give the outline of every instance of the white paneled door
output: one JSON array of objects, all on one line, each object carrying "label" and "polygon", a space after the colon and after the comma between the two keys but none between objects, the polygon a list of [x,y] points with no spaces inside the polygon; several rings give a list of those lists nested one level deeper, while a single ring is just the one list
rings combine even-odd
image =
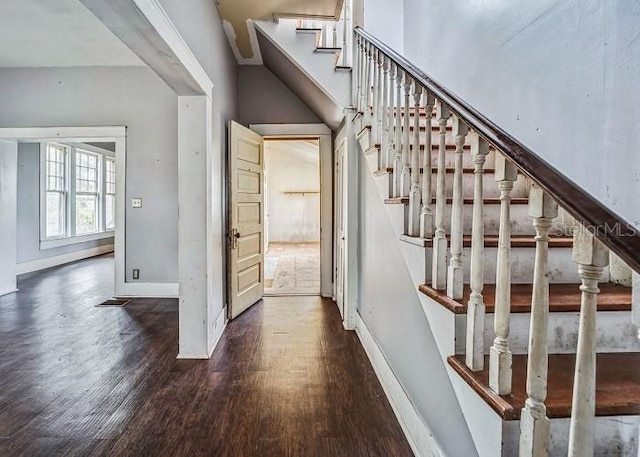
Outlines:
[{"label": "white paneled door", "polygon": [[229,165],[230,202],[229,209],[230,259],[229,272],[229,318],[233,319],[262,298],[264,291],[264,187],[263,175],[264,165],[264,142],[261,136],[237,123],[232,121],[229,130]]}]

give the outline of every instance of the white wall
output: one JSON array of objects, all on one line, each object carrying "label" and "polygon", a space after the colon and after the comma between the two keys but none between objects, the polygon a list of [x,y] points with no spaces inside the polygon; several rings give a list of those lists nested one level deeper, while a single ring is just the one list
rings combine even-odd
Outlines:
[{"label": "white wall", "polygon": [[320,194],[285,194],[291,191],[305,191],[320,192],[319,150],[317,145],[298,141],[266,141],[265,145],[267,188],[268,236],[270,242],[320,242]]},{"label": "white wall", "polygon": [[404,5],[403,0],[359,0],[364,2],[364,29],[371,34],[399,53],[403,53],[404,49]]},{"label": "white wall", "polygon": [[17,197],[17,264],[68,254],[73,252],[89,250],[101,246],[114,245],[114,237],[79,243],[48,249],[40,249],[40,143],[19,143],[18,148]]},{"label": "white wall", "polygon": [[640,143],[640,83],[640,3],[630,1],[573,0],[514,0],[506,1],[462,0],[454,2],[447,0],[405,0],[404,52],[409,59],[539,154],[566,175],[621,215],[640,227],[640,208],[633,197],[640,193],[640,155],[637,151]]},{"label": "white wall", "polygon": [[147,67],[112,68],[106,67],[0,69],[0,127],[67,126],[96,126],[127,125],[127,145],[126,200],[136,197],[142,197],[143,207],[138,209],[126,208],[126,264],[127,280],[131,282],[132,268],[140,268],[140,281],[147,283],[174,283],[178,280],[177,190],[177,95]]},{"label": "white wall", "polygon": [[17,184],[17,143],[0,140],[0,295],[14,291],[16,287],[16,250]]},{"label": "white wall", "polygon": [[280,123],[285,124],[320,123],[321,121],[289,88],[268,69],[264,66],[246,65],[238,68],[238,121],[247,126],[251,124],[267,124]]}]

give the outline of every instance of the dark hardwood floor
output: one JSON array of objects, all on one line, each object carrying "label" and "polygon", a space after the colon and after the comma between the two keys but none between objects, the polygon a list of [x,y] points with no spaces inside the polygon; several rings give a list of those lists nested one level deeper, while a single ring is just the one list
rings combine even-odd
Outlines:
[{"label": "dark hardwood floor", "polygon": [[112,258],[107,256],[20,277],[18,293],[0,298],[0,456],[82,456],[93,455],[126,456],[316,456],[321,457],[408,456],[412,454],[355,333],[343,331],[335,304],[315,297],[268,298],[229,324],[211,361],[177,360],[177,299],[138,299],[123,308],[94,306],[112,295]]}]

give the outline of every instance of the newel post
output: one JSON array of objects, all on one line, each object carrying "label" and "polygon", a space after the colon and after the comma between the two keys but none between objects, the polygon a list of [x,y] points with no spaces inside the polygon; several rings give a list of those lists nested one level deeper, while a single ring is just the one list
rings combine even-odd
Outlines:
[{"label": "newel post", "polygon": [[609,250],[587,230],[579,226],[574,236],[573,259],[578,265],[578,269],[582,282],[580,289],[582,293],[576,361],[573,389],[572,409],[569,438],[569,457],[587,457],[593,455],[594,424],[595,413],[596,365],[596,327],[598,284],[602,277],[604,269],[609,263]]}]

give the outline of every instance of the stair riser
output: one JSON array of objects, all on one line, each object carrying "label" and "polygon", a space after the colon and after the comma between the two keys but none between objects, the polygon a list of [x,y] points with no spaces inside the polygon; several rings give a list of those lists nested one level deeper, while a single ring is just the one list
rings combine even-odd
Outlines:
[{"label": "stair riser", "polygon": [[[613,352],[640,352],[640,343],[636,337],[635,329],[631,322],[631,313],[624,311],[616,312],[599,312],[597,316],[597,351],[602,353]],[[576,352],[578,333],[579,313],[551,312],[549,316],[549,328],[547,342],[549,354],[570,354]],[[513,354],[527,354],[529,337],[530,313],[512,313],[510,319],[509,345]],[[458,333],[456,339],[456,354],[465,354],[465,343],[466,315],[462,314],[456,317],[460,322],[456,326]],[[487,313],[485,323],[485,351],[487,355],[495,337],[494,326],[494,313]]]},{"label": "stair riser", "polygon": [[[594,456],[637,457],[639,453],[638,444],[638,432],[640,425],[640,416],[604,416],[595,418],[594,427]],[[553,418],[551,422],[551,439],[549,449],[549,457],[565,457],[568,453],[568,443],[570,423],[570,418]],[[519,431],[519,421],[505,422],[502,452],[498,448],[492,456],[500,455],[504,457],[518,455]]]},{"label": "stair riser", "polygon": [[[364,130],[359,140],[363,151],[367,151],[372,154],[375,153],[381,156],[380,158],[382,166],[392,166],[394,159],[393,152],[389,150],[387,142],[387,147],[380,147],[381,151],[370,151],[369,148],[376,143],[370,137],[370,135]],[[452,150],[445,150],[445,168],[453,169],[455,166],[456,152]],[[470,169],[474,169],[473,157],[469,151],[463,152],[463,168]],[[492,175],[495,164],[494,154],[490,154],[487,158],[484,168],[486,171],[487,175]],[[436,168],[438,164],[438,149],[432,149],[431,159],[432,168]],[[420,159],[420,165],[422,168],[424,150],[422,148]]]},{"label": "stair riser", "polygon": [[[483,194],[485,198],[500,198],[500,193],[499,185],[495,178],[494,173],[483,173]],[[523,176],[519,176],[515,183],[511,194],[512,198],[528,198],[530,185],[527,179]],[[463,198],[473,198],[474,192],[475,175],[471,173],[463,173]],[[447,173],[445,184],[447,197],[452,197],[454,184],[454,173]],[[435,193],[435,185],[437,173],[432,173],[432,185]]]},{"label": "stair riser", "polygon": [[[528,205],[517,204],[511,206],[511,229],[512,235],[535,235],[535,231],[533,227],[531,218],[528,214]],[[497,236],[499,232],[500,214],[500,204],[484,204],[484,223],[485,235],[492,235]],[[472,233],[473,213],[473,204],[465,204],[463,207],[463,220],[464,234],[470,235]],[[447,233],[451,233],[451,219],[452,205],[447,205],[445,212],[445,229]]]},{"label": "stair riser", "polygon": [[[549,278],[551,283],[581,283],[578,273],[576,264],[572,260],[572,248],[568,247],[555,247],[549,250]],[[511,282],[515,284],[530,284],[533,279],[533,272],[535,253],[535,248],[512,247],[511,250]],[[484,266],[484,275],[486,284],[491,284],[495,283],[496,273],[497,247],[485,247]],[[469,283],[470,279],[470,266],[471,248],[464,248],[462,257],[464,272],[464,279],[465,283]]]}]

